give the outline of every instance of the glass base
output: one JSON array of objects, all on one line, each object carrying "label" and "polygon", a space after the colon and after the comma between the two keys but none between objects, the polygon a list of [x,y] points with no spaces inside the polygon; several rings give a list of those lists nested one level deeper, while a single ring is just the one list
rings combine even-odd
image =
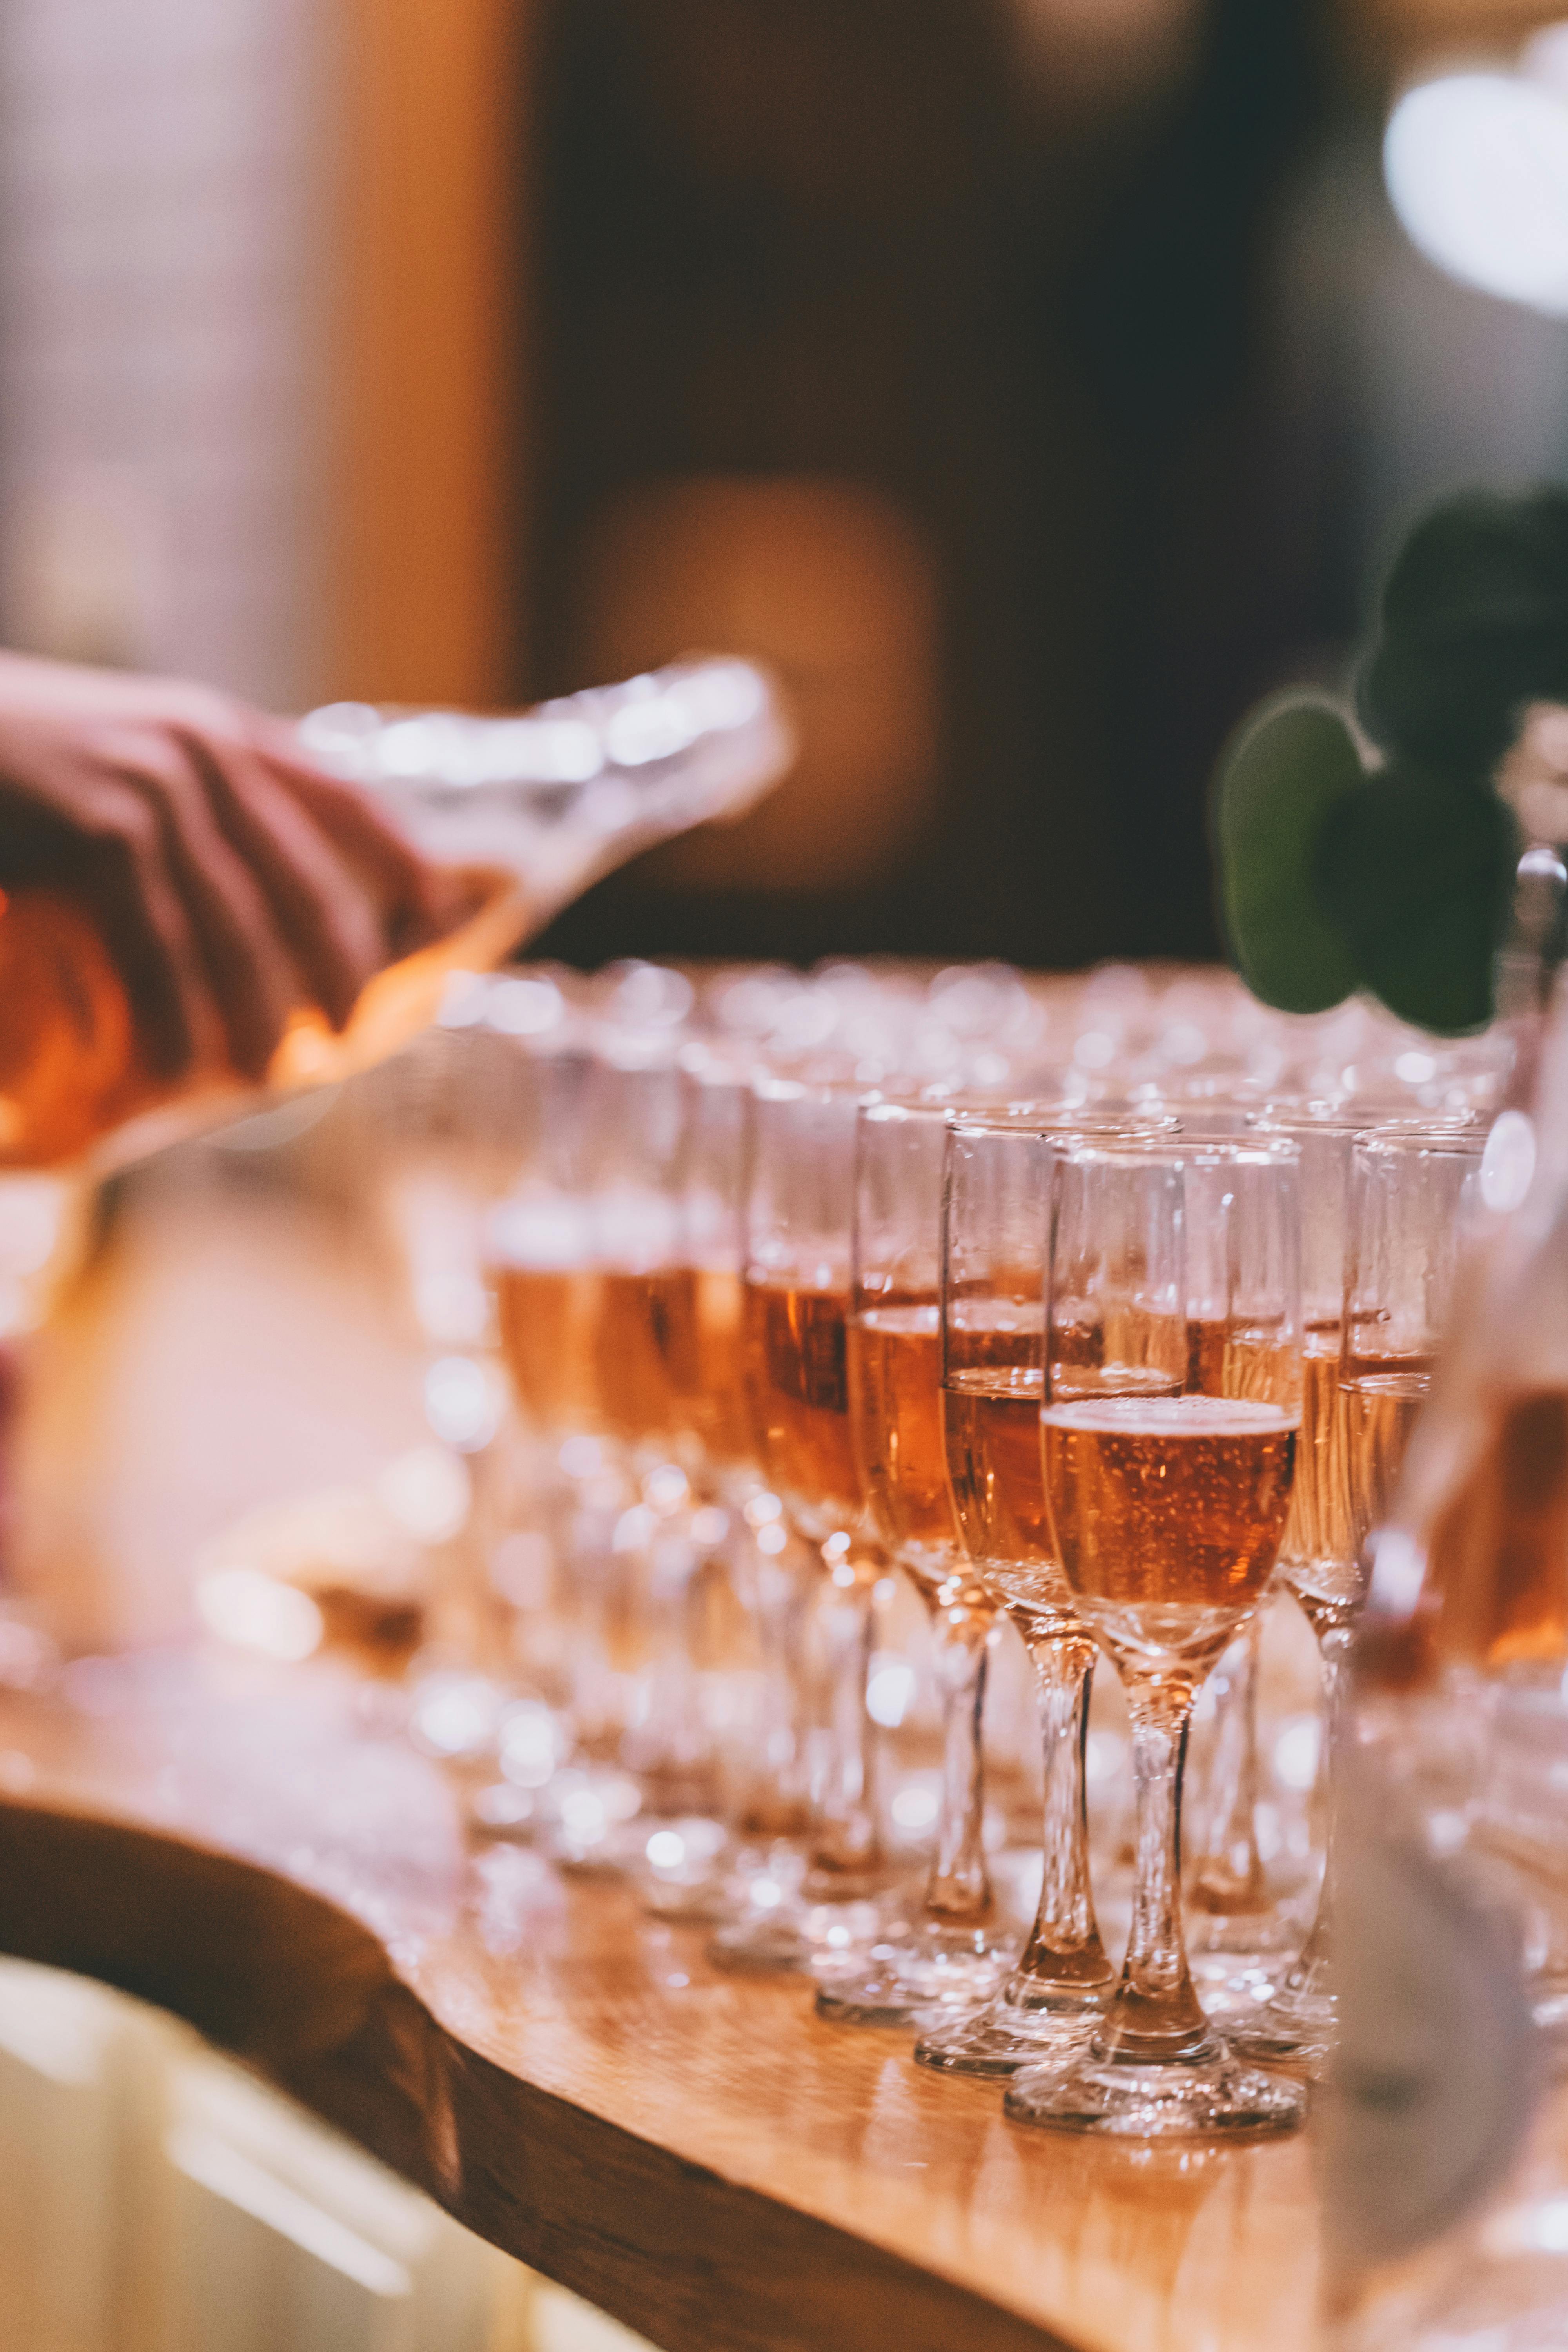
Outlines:
[{"label": "glass base", "polygon": [[865,1898],[831,1902],[809,1902],[797,1895],[769,1903],[763,1899],[768,1891],[781,1894],[776,1879],[763,1886],[752,1884],[746,1915],[718,1930],[709,1942],[708,1956],[713,1966],[731,1971],[809,1971],[838,1958],[847,1968],[863,1959],[886,1923],[877,1902]]},{"label": "glass base", "polygon": [[914,2046],[915,2062],[934,2070],[967,2074],[992,2079],[1008,2078],[1027,2066],[1065,2061],[1082,2052],[1101,2013],[1100,2004],[1057,2008],[1025,2008],[998,1997],[976,2012],[928,2029]]},{"label": "glass base", "polygon": [[1232,2048],[1246,2057],[1262,2060],[1289,2060],[1319,2068],[1331,2057],[1337,2039],[1336,1997],[1323,1986],[1310,1981],[1293,1988],[1288,1980],[1274,1996],[1245,2019],[1238,2017],[1227,2026],[1227,2039]]},{"label": "glass base", "polygon": [[[638,1890],[645,1910],[669,1924],[721,1927],[754,1918],[760,1909],[794,1895],[804,1875],[805,1861],[799,1842],[778,1838],[764,1843],[721,1835],[716,1844],[710,1838],[717,1823],[683,1822],[673,1826],[682,1847],[678,1855],[669,1838],[649,1840],[646,1867],[638,1873]],[[766,1905],[758,1905],[758,1891],[765,1891]]]},{"label": "glass base", "polygon": [[1142,2064],[1112,2056],[1097,2035],[1077,2057],[1024,2069],[1015,2076],[1005,2095],[1005,2112],[1011,2120],[1050,2128],[1145,2141],[1236,2139],[1284,2134],[1297,2128],[1305,2117],[1306,2092],[1300,2084],[1240,2063],[1217,2035],[1211,2035],[1192,2059]]},{"label": "glass base", "polygon": [[861,1964],[850,1969],[833,1958],[816,1966],[821,1981],[816,1998],[816,2014],[835,2023],[875,2026],[931,2026],[945,2013],[965,2015],[991,1998],[1014,1961],[1013,1949],[998,1948],[985,1928],[965,1932],[927,1921],[912,1927],[902,1937],[876,1942]]}]

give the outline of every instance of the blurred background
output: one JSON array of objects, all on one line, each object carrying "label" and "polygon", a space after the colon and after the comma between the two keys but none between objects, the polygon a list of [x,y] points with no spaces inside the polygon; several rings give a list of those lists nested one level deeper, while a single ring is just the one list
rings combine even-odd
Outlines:
[{"label": "blurred background", "polygon": [[637,670],[694,646],[733,647],[773,661],[797,703],[804,751],[793,781],[741,824],[667,847],[591,894],[542,943],[560,956],[909,950],[1069,966],[1100,955],[1215,952],[1203,802],[1215,751],[1251,697],[1289,677],[1338,675],[1382,548],[1414,503],[1450,482],[1559,474],[1568,455],[1568,35],[1520,0],[8,0],[0,17],[0,639],[52,653],[192,672],[288,709],[335,697],[503,705]]}]

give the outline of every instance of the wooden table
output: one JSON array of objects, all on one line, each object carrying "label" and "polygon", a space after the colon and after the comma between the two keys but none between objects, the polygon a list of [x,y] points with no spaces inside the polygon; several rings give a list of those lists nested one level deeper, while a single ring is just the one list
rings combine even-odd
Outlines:
[{"label": "wooden table", "polygon": [[469,1847],[446,1779],[365,1711],[363,1688],[326,1667],[269,1670],[190,1650],[77,1665],[59,1696],[0,1703],[0,1948],[100,1979],[181,2014],[413,2180],[468,2226],[674,2351],[940,2351],[1070,2346],[1087,2352],[1294,2352],[1312,2336],[1315,2208],[1306,2141],[1184,2154],[1110,2147],[1007,2125],[996,2086],[928,2074],[912,2064],[905,2035],[823,2025],[796,1981],[729,1978],[705,1964],[701,1933],[655,1923],[616,1885],[568,1882],[523,1846]]}]

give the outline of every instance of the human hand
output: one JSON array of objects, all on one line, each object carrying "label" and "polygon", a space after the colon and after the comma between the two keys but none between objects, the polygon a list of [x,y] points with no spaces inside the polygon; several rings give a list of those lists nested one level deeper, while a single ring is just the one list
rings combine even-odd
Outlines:
[{"label": "human hand", "polygon": [[248,1077],[262,1075],[291,1010],[309,1000],[341,1029],[369,977],[435,934],[446,910],[441,879],[362,794],[314,764],[288,724],[205,687],[0,653],[0,890],[48,886],[89,906],[126,983],[143,1055],[160,1076],[178,1076],[209,1040],[221,1039],[235,1067]]}]

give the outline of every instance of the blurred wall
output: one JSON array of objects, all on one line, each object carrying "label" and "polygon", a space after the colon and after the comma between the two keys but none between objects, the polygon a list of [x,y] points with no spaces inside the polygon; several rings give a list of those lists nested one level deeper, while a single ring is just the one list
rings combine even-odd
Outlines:
[{"label": "blurred wall", "polygon": [[525,276],[512,184],[527,63],[520,0],[8,0],[0,16],[0,629],[6,642],[68,656],[185,671],[287,709],[332,696],[483,701],[504,698],[518,583],[509,562],[519,420],[510,366]]}]

